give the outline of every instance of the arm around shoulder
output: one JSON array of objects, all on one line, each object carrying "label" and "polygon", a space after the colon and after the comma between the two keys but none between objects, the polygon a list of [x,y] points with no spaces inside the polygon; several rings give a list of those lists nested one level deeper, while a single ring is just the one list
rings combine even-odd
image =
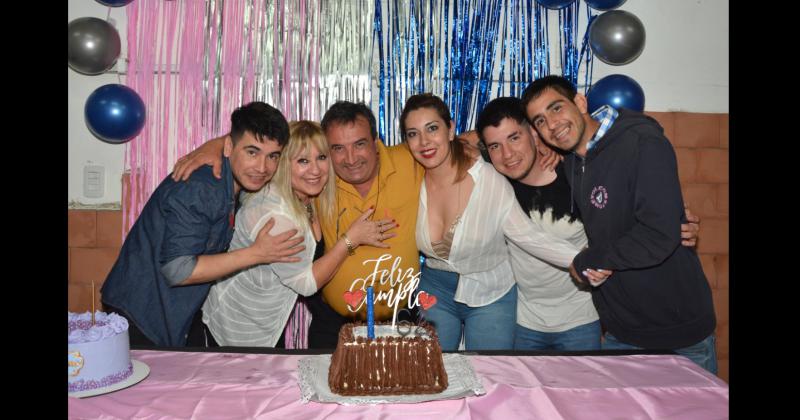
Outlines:
[{"label": "arm around shoulder", "polygon": [[184,181],[188,180],[192,172],[204,165],[209,165],[213,167],[212,171],[215,177],[221,179],[222,157],[222,153],[224,146],[224,141],[227,134],[208,141],[187,155],[179,158],[174,166],[172,176],[173,180],[178,181]]},{"label": "arm around shoulder", "polygon": [[201,255],[197,257],[197,262],[190,276],[180,284],[184,285],[202,283],[216,280],[240,270],[259,264],[269,264],[279,262],[297,262],[301,259],[296,255],[305,249],[302,236],[296,236],[298,231],[295,227],[288,225],[281,219],[282,223],[278,233],[273,234],[273,228],[276,224],[276,217],[270,214],[266,214],[254,226],[250,233],[252,244],[247,247],[223,253],[211,255]]}]

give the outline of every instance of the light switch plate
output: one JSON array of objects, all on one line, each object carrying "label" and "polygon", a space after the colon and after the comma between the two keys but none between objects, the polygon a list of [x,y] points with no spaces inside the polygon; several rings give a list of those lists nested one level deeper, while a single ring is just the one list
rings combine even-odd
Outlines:
[{"label": "light switch plate", "polygon": [[104,167],[97,165],[88,165],[84,167],[83,178],[83,195],[88,198],[101,198],[104,194]]}]

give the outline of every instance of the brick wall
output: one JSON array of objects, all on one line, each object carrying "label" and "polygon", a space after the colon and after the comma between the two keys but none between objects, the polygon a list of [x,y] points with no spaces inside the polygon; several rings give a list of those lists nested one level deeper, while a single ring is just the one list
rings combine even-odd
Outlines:
[{"label": "brick wall", "polygon": [[[728,381],[728,345],[729,341],[728,324],[728,204],[728,115],[672,112],[647,112],[660,122],[676,150],[684,199],[694,213],[701,217],[701,229],[698,250],[703,267],[712,289],[717,319],[717,351],[720,377]],[[95,301],[99,309],[99,289],[115,260],[121,247],[122,218],[121,211],[85,210],[69,210],[69,310],[74,311],[86,311],[91,309],[91,281],[95,282]]]},{"label": "brick wall", "polygon": [[728,114],[669,112],[647,112],[662,125],[676,152],[684,201],[694,213],[701,217],[701,228],[697,248],[705,273],[712,289],[717,321],[716,336],[719,371],[718,376],[727,381],[729,364],[729,284],[728,280],[729,254],[729,185]]},{"label": "brick wall", "polygon": [[114,263],[121,247],[122,229],[122,211],[90,210],[68,210],[68,310],[76,312],[84,312],[92,309],[92,281],[95,288],[94,298],[96,309],[100,309],[100,288]]}]

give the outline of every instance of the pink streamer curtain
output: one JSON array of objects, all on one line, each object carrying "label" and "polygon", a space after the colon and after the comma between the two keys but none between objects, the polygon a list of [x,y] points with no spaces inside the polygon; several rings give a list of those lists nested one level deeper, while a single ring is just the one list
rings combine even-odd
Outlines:
[{"label": "pink streamer curtain", "polygon": [[[125,167],[130,180],[123,184],[123,237],[136,220],[148,198],[163,179],[168,176],[177,158],[187,154],[207,140],[227,133],[230,127],[230,114],[236,108],[255,99],[280,108],[288,120],[306,119],[320,120],[319,72],[321,7],[319,0],[228,0],[184,1],[138,0],[127,6],[127,67],[125,84],[139,93],[147,108],[147,120],[141,134],[125,145]],[[285,339],[288,348],[306,348],[305,332],[311,316],[304,305],[298,304],[290,320]]]},{"label": "pink streamer curtain", "polygon": [[125,146],[125,166],[131,177],[123,191],[124,229],[131,226],[154,189],[170,172],[175,160],[193,150],[208,139],[227,133],[230,127],[229,115],[236,107],[254,100],[264,101],[281,109],[288,120],[320,118],[319,80],[320,32],[320,4],[318,0],[230,0],[184,1],[138,0],[128,5],[128,48],[126,84],[140,94],[147,108],[147,120],[141,134]]},{"label": "pink streamer curtain", "polygon": [[201,84],[204,53],[204,38],[181,36],[186,33],[203,34],[205,7],[204,2],[169,2],[153,0],[140,0],[128,5],[127,43],[128,47],[126,85],[137,91],[144,101],[147,111],[147,120],[141,134],[125,145],[125,167],[129,175],[129,182],[123,184],[123,199],[124,229],[128,229],[135,221],[152,192],[169,173],[174,162],[178,157],[192,150],[209,136],[210,131],[202,113],[204,106],[204,97]]}]

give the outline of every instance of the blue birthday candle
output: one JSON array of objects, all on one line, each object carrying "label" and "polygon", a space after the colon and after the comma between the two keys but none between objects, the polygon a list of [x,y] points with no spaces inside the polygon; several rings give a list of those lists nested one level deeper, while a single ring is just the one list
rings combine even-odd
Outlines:
[{"label": "blue birthday candle", "polygon": [[375,339],[374,326],[374,307],[373,286],[367,287],[367,292],[366,296],[367,300],[367,325],[368,339]]}]

